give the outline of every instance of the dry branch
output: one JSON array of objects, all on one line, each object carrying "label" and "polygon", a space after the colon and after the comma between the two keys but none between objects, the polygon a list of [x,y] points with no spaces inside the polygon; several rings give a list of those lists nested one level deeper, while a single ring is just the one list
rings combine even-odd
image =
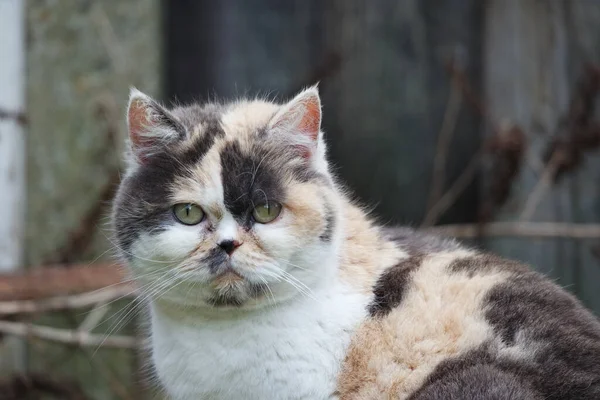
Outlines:
[{"label": "dry branch", "polygon": [[536,184],[526,200],[523,209],[520,214],[519,219],[521,221],[525,221],[529,220],[533,217],[536,210],[546,194],[550,190],[560,165],[558,161],[559,157],[559,153],[555,153],[544,169],[538,183]]},{"label": "dry branch", "polygon": [[[106,208],[114,196],[120,180],[120,173],[117,165],[111,167],[108,173],[108,178],[99,191],[98,196],[92,206],[82,217],[77,227],[70,232],[64,245],[60,248],[46,261],[49,263],[67,263],[75,261],[81,254],[89,248],[92,242],[94,235],[97,231],[97,222],[102,216],[106,214]],[[116,101],[113,96],[109,95],[98,99],[96,113],[99,120],[104,121],[105,125],[104,140],[107,142],[103,148],[105,155],[118,153],[118,144],[120,137],[118,122],[120,117]],[[107,158],[106,164],[111,165],[111,161]]]},{"label": "dry branch", "polygon": [[509,237],[553,238],[559,237],[577,239],[596,239],[600,238],[600,224],[580,224],[549,222],[496,222],[498,223],[480,224],[469,224],[447,225],[438,226],[427,228],[427,231],[437,234],[459,238],[474,238],[482,236]]},{"label": "dry branch", "polygon": [[125,272],[121,266],[113,264],[98,264],[92,265],[81,264],[77,265],[36,267],[31,271],[16,275],[0,275],[0,301],[17,300],[34,300],[90,292],[120,283],[125,280]]},{"label": "dry branch", "polygon": [[116,335],[109,336],[89,333],[85,331],[61,329],[18,322],[0,321],[0,333],[24,337],[30,339],[35,338],[59,343],[81,347],[85,346],[94,347],[106,347],[132,349],[138,346],[138,342],[135,337]]},{"label": "dry branch", "polygon": [[0,301],[0,316],[19,314],[40,313],[42,312],[84,308],[100,304],[105,304],[117,299],[134,295],[134,287],[124,284],[118,285],[109,287],[98,290],[92,292],[68,296],[62,296],[33,300],[22,300]]},{"label": "dry branch", "polygon": [[[557,164],[557,170],[553,177],[555,181],[565,173],[574,170],[582,165],[585,153],[597,150],[600,146],[600,126],[594,117],[600,88],[600,67],[593,65],[589,65],[579,79],[571,97],[568,111],[557,127],[554,138],[549,142],[544,158],[547,163],[554,159]],[[558,154],[559,158],[555,159]]]},{"label": "dry branch", "polygon": [[453,78],[459,85],[462,91],[462,98],[475,110],[482,116],[487,124],[491,127],[493,131],[497,130],[497,123],[495,119],[491,114],[484,102],[477,93],[477,92],[470,83],[467,75],[464,69],[459,68],[459,66],[454,63],[448,63],[446,67]]},{"label": "dry branch", "polygon": [[481,160],[483,153],[480,149],[473,157],[461,174],[448,189],[428,211],[422,223],[421,227],[427,227],[435,224],[439,219],[456,201],[459,197],[467,188],[476,176]]},{"label": "dry branch", "polygon": [[445,177],[446,161],[457,123],[462,103],[462,93],[460,85],[456,77],[454,75],[451,80],[450,91],[442,124],[438,137],[434,159],[431,185],[427,209],[430,210],[438,201],[442,195],[445,183]]},{"label": "dry branch", "polygon": [[78,330],[82,331],[91,332],[97,327],[105,316],[110,310],[109,303],[105,302],[106,303],[99,303],[88,313],[83,322],[79,325]]}]

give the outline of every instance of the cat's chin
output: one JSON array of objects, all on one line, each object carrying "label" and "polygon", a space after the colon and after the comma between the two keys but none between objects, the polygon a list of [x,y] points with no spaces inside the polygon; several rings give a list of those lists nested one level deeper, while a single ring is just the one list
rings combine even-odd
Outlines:
[{"label": "cat's chin", "polygon": [[151,302],[163,308],[171,310],[187,310],[187,312],[198,315],[213,315],[213,311],[220,313],[230,310],[235,311],[253,310],[262,308],[269,304],[263,294],[249,294],[250,290],[258,291],[258,289],[232,289],[225,292],[220,292],[212,290],[203,290],[201,295],[195,296],[182,293],[173,293],[164,295],[159,298],[152,299]]},{"label": "cat's chin", "polygon": [[212,307],[225,308],[231,307],[238,308],[252,304],[254,305],[262,299],[267,289],[264,285],[260,284],[251,283],[239,273],[232,269],[228,270],[214,278],[210,284],[211,293],[206,302]]}]

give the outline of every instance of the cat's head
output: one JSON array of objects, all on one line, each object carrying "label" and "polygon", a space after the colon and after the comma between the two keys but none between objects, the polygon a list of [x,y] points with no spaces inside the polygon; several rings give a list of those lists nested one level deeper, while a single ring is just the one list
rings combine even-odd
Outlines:
[{"label": "cat's head", "polygon": [[127,114],[129,135],[128,167],[114,203],[113,221],[118,247],[144,293],[151,299],[169,301],[184,305],[238,307],[256,307],[302,295],[310,296],[311,291],[333,274],[339,234],[338,199],[325,157],[325,147],[321,130],[321,106],[317,87],[311,87],[284,105],[260,100],[179,107],[169,110],[137,90],[132,90]]}]

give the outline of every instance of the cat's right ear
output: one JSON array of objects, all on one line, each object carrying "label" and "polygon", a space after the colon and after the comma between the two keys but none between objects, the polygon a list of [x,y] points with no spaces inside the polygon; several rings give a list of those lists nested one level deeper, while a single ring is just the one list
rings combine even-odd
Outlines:
[{"label": "cat's right ear", "polygon": [[171,113],[150,97],[132,87],[130,94],[129,103],[127,111],[127,118],[130,148],[130,156],[133,162],[140,164],[145,163],[150,157],[176,141],[185,139],[186,135],[186,131],[183,125]]}]

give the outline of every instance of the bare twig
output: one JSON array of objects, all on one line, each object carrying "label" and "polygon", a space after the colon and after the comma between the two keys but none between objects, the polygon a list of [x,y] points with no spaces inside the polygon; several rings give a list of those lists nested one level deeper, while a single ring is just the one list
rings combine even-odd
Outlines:
[{"label": "bare twig", "polygon": [[[108,178],[99,192],[98,199],[81,219],[79,224],[68,236],[66,243],[53,254],[46,262],[50,263],[68,263],[73,261],[84,251],[89,247],[96,231],[96,223],[103,214],[106,206],[113,196],[120,178],[118,166],[112,166],[108,174]],[[93,20],[97,27],[100,38],[112,63],[114,71],[125,76],[129,72],[126,58],[114,29],[102,6],[98,5],[94,9],[92,13]],[[100,98],[97,107],[97,115],[106,125],[105,133],[106,145],[103,149],[105,154],[110,155],[118,153],[118,144],[121,140],[119,129],[120,115],[115,97],[109,94]]]},{"label": "bare twig", "polygon": [[[69,234],[64,246],[56,251],[50,259],[45,261],[49,263],[70,263],[89,247],[96,231],[97,225],[97,221],[103,216],[107,205],[113,197],[118,185],[120,179],[120,175],[118,166],[112,166],[108,173],[108,178],[101,188],[97,198],[92,206],[80,220],[78,226]],[[118,125],[119,115],[116,101],[113,96],[109,95],[99,98],[97,106],[97,117],[106,123],[104,140],[107,142],[103,148],[105,154],[113,154],[117,153],[118,143],[120,140],[120,134]],[[110,161],[106,164],[110,165]]]},{"label": "bare twig", "polygon": [[83,332],[92,332],[97,325],[99,324],[110,309],[107,303],[103,302],[96,305],[88,314],[82,323],[78,326],[78,331]]},{"label": "bare twig", "polygon": [[471,85],[465,71],[459,68],[453,63],[448,63],[447,67],[449,71],[460,86],[462,91],[462,95],[466,102],[472,106],[484,119],[486,121],[493,131],[497,131],[496,127],[497,123],[482,100]]},{"label": "bare twig", "polygon": [[451,81],[450,92],[441,128],[438,137],[434,159],[431,187],[429,197],[427,209],[430,210],[440,198],[445,184],[445,173],[447,156],[456,126],[462,103],[462,92],[459,83],[454,74]]},{"label": "bare twig", "polygon": [[556,180],[565,173],[581,167],[585,153],[596,150],[600,147],[600,126],[594,119],[597,101],[600,90],[600,68],[590,64],[579,78],[570,100],[569,109],[567,113],[558,124],[554,137],[550,142],[545,152],[545,161],[549,162],[557,152],[561,154],[554,179]]},{"label": "bare twig", "polygon": [[523,163],[523,156],[526,152],[527,144],[527,139],[525,133],[517,126],[510,121],[503,121],[494,135],[490,136],[485,146],[488,154],[489,152],[489,160],[484,175],[484,197],[481,203],[479,214],[479,223],[486,223],[493,219],[495,212],[506,203],[510,196],[515,179],[517,178]]},{"label": "bare twig", "polygon": [[35,325],[18,322],[0,321],[0,332],[6,334],[25,337],[30,339],[35,338],[81,347],[85,346],[96,347],[100,346],[105,347],[132,349],[139,345],[135,337],[116,335],[107,336],[103,335],[96,335],[81,331],[68,330],[44,326]]},{"label": "bare twig", "polygon": [[427,228],[427,231],[437,234],[461,238],[475,238],[481,236],[508,237],[520,237],[553,238],[560,237],[578,239],[595,239],[600,238],[600,224],[580,224],[549,222],[496,222],[483,225],[479,224],[444,225]]},{"label": "bare twig", "polygon": [[24,300],[0,301],[0,316],[31,313],[37,313],[60,310],[85,308],[93,305],[104,304],[119,298],[124,297],[133,296],[134,292],[134,288],[129,285],[123,284],[101,289],[93,292],[67,296],[61,296],[44,299],[34,300]]},{"label": "bare twig", "polygon": [[430,208],[425,217],[421,226],[422,227],[427,227],[435,224],[443,213],[449,209],[468,186],[472,182],[475,177],[479,167],[483,153],[481,149],[473,157],[461,174],[439,200]]},{"label": "bare twig", "polygon": [[[454,63],[449,63],[447,67],[452,76],[453,82],[460,91],[460,100],[464,99],[469,104],[484,118],[495,134],[483,143],[461,174],[443,195],[439,195],[443,186],[443,170],[445,162],[445,156],[443,147],[449,147],[447,143],[449,134],[444,133],[438,144],[434,169],[434,178],[432,182],[432,192],[430,198],[430,203],[425,217],[421,225],[423,227],[434,225],[439,219],[456,201],[474,179],[477,174],[483,155],[488,152],[494,155],[496,167],[500,166],[501,177],[508,178],[501,181],[495,181],[493,186],[499,197],[503,194],[508,192],[508,188],[518,168],[514,155],[518,153],[515,149],[515,136],[522,131],[516,127],[509,127],[512,129],[500,129],[499,124],[494,120],[489,111],[470,84],[464,70]],[[434,182],[437,176],[438,181]],[[447,109],[447,114],[451,111]],[[432,199],[437,199],[433,203]]]},{"label": "bare twig", "polygon": [[592,120],[594,113],[596,100],[600,86],[600,75],[597,67],[589,66],[578,82],[570,101],[569,110],[563,122],[559,122],[556,137],[550,142],[546,154],[546,165],[538,182],[527,199],[519,218],[523,221],[531,218],[540,203],[560,174],[572,170],[581,164],[583,153],[597,148],[600,144],[600,129]]},{"label": "bare twig", "polygon": [[544,169],[538,182],[530,193],[519,216],[519,221],[527,221],[532,218],[537,208],[552,185],[557,172],[560,165],[558,152],[555,152]]}]

